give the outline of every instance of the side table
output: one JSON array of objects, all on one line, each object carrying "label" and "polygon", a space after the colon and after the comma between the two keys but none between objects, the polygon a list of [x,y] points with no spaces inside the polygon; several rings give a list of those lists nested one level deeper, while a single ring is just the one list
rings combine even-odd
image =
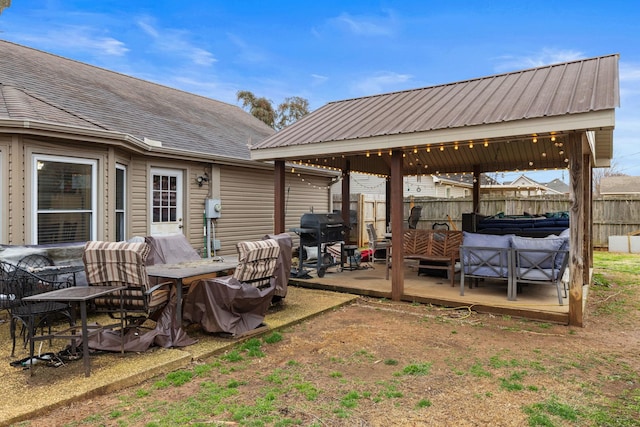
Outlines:
[{"label": "side table", "polygon": [[348,270],[350,271],[358,269],[358,265],[354,264],[355,258],[355,252],[358,248],[358,246],[354,245],[344,245],[343,248],[344,254],[342,255],[348,257],[348,267],[345,267],[343,261],[342,269],[344,270]]},{"label": "side table", "polygon": [[[78,303],[80,307],[83,353],[83,360],[86,378],[90,376],[89,348],[88,346],[89,328],[87,324],[87,302],[96,298],[115,292],[121,291],[127,287],[123,286],[74,286],[34,295],[23,298],[24,301],[30,301],[34,302],[43,301],[52,301],[74,303]],[[35,337],[33,333],[33,317],[30,316],[29,334],[30,358],[32,361],[34,356],[35,341],[47,340],[53,338],[58,338],[71,339],[73,346],[78,337],[76,333],[77,325],[60,332],[54,333],[50,335],[42,335]],[[121,317],[120,323],[121,331],[123,330],[123,321]],[[30,374],[33,374],[32,363],[30,363]],[[124,347],[121,352],[124,353]]]}]

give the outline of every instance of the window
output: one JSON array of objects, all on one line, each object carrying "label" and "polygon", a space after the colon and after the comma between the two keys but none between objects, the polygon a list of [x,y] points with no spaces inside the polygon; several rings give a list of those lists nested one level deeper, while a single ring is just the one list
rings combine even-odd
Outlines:
[{"label": "window", "polygon": [[126,166],[118,164],[116,167],[116,180],[115,221],[116,233],[115,235],[116,241],[122,241],[126,240],[126,229],[125,225],[126,211]]},{"label": "window", "polygon": [[177,218],[177,192],[178,188],[177,183],[177,177],[165,175],[153,175],[153,222],[175,222]]},{"label": "window", "polygon": [[34,196],[35,214],[33,226],[33,239],[36,244],[42,244],[89,241],[95,233],[96,185],[97,180],[96,176],[97,162],[92,160],[49,156],[34,156],[34,169],[36,176],[34,183]]}]

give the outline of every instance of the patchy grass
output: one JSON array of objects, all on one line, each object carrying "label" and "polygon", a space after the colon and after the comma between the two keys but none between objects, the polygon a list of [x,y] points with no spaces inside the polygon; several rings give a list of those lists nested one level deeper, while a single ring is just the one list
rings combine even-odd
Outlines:
[{"label": "patchy grass", "polygon": [[507,317],[470,313],[462,319],[448,316],[454,311],[428,305],[383,302],[394,310],[375,311],[381,301],[372,302],[365,311],[351,306],[289,329],[238,343],[232,350],[125,391],[103,402],[101,397],[74,421],[66,421],[75,408],[62,408],[54,418],[22,422],[19,426],[40,425],[94,426],[111,425],[123,426],[232,425],[242,426],[421,425],[426,419],[434,425],[472,424],[476,425],[601,426],[637,427],[640,410],[640,356],[635,350],[638,346],[640,256],[594,253],[595,269],[586,312],[591,323],[583,329]]}]

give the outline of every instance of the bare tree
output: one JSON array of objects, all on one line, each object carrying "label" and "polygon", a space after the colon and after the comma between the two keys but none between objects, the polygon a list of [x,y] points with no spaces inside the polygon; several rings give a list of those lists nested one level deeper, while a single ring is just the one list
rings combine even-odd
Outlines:
[{"label": "bare tree", "polygon": [[251,91],[237,91],[237,100],[242,101],[242,107],[255,117],[262,121],[270,127],[276,130],[280,130],[298,120],[309,112],[309,101],[300,97],[287,97],[275,110],[271,101],[263,97],[256,97]]},{"label": "bare tree", "polygon": [[592,182],[594,194],[597,197],[600,193],[600,186],[602,179],[606,177],[619,176],[626,176],[626,174],[622,173],[619,169],[618,165],[615,159],[613,159],[609,168],[594,168],[592,174]]}]

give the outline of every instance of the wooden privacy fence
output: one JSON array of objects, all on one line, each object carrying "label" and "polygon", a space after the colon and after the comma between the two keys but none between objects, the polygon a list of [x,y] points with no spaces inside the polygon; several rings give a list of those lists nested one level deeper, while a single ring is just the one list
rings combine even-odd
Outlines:
[{"label": "wooden privacy fence", "polygon": [[[640,230],[640,196],[632,197],[616,197],[594,198],[592,215],[593,227],[593,243],[595,248],[607,249],[609,236],[625,235]],[[555,212],[570,211],[571,201],[565,196],[506,197],[484,196],[480,202],[479,213],[486,215],[494,215],[501,212],[506,215],[541,214]],[[417,228],[431,228],[434,223],[448,223],[451,229],[462,230],[462,214],[472,212],[472,200],[468,198],[442,199],[424,198],[413,198],[404,200],[404,222],[408,219],[411,207],[415,205],[422,206],[422,213]],[[385,222],[385,202],[377,198],[368,200],[369,195],[353,195],[349,207],[357,213],[357,231],[352,234],[353,241],[357,235],[357,245],[362,246],[367,244],[365,228],[367,223],[374,223],[379,233],[384,232]],[[334,209],[340,209],[341,202],[339,197],[334,200]]]}]

